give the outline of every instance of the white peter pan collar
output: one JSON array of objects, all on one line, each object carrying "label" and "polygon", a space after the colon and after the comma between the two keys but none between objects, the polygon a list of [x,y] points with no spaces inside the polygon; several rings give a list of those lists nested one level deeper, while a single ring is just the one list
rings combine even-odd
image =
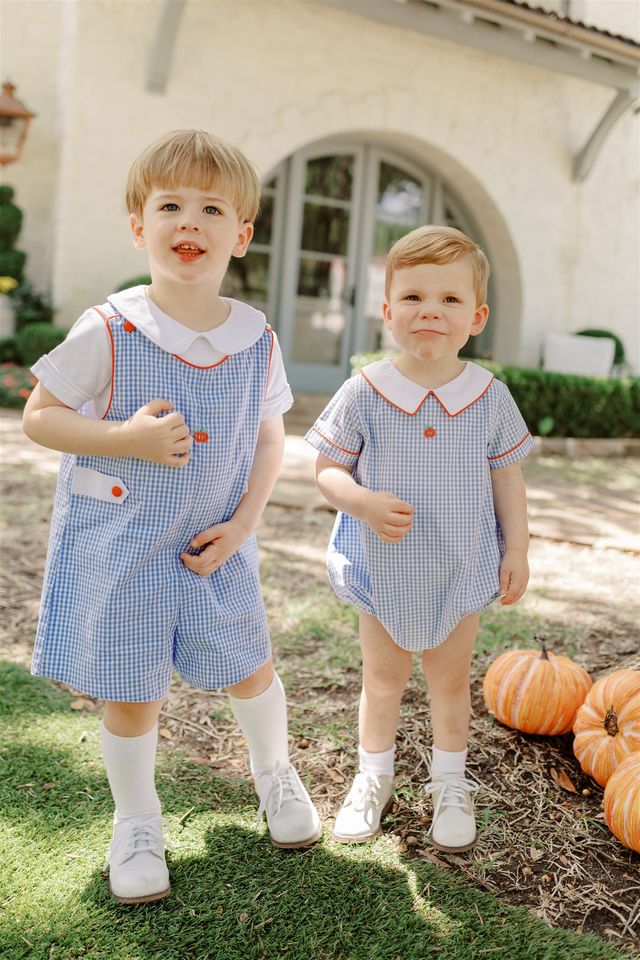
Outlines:
[{"label": "white peter pan collar", "polygon": [[263,313],[244,303],[231,298],[222,298],[230,307],[230,313],[221,325],[209,331],[197,331],[186,327],[165,313],[149,299],[146,286],[140,285],[108,296],[108,301],[116,310],[151,340],[167,352],[180,355],[187,351],[197,338],[201,337],[208,341],[213,349],[224,355],[235,354],[255,344],[265,330],[266,319]]},{"label": "white peter pan collar", "polygon": [[374,390],[390,403],[409,415],[415,415],[428,397],[433,394],[448,415],[454,417],[476,401],[485,393],[494,378],[492,373],[484,368],[471,362],[467,362],[462,372],[452,380],[435,389],[426,389],[408,378],[397,369],[390,358],[385,358],[367,365],[361,371],[362,375]]}]

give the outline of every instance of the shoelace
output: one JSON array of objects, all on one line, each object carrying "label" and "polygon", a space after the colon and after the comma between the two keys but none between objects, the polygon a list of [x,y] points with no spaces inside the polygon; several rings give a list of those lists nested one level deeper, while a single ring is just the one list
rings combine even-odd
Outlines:
[{"label": "shoelace", "polygon": [[432,832],[435,823],[442,807],[452,806],[457,807],[465,807],[468,799],[468,794],[477,792],[479,784],[463,777],[448,779],[438,779],[431,781],[424,785],[425,793],[430,794],[436,791],[440,791],[434,810],[431,827],[429,828],[428,835]]},{"label": "shoelace", "polygon": [[162,851],[171,849],[171,845],[165,841],[171,827],[164,818],[160,818],[161,827],[154,826],[150,821],[138,821],[133,823],[123,845],[117,845],[115,852],[113,848],[113,842],[109,854],[109,862],[114,851],[120,862],[124,862],[139,853],[148,852],[160,857]]},{"label": "shoelace", "polygon": [[353,808],[358,812],[362,812],[366,823],[371,822],[373,813],[380,803],[380,793],[382,785],[378,775],[368,771],[358,773],[350,793],[350,798]]},{"label": "shoelace", "polygon": [[271,776],[268,788],[260,792],[260,801],[255,826],[259,826],[263,815],[266,811],[268,805],[275,793],[275,808],[273,812],[277,814],[280,810],[282,803],[292,799],[306,801],[306,798],[302,792],[292,765],[278,765]]}]

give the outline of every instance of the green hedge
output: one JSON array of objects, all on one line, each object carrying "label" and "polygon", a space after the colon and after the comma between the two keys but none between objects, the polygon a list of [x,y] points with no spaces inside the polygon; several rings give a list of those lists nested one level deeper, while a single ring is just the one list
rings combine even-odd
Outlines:
[{"label": "green hedge", "polygon": [[[560,437],[593,438],[640,437],[640,378],[614,379],[566,375],[533,369],[509,366],[487,361],[474,361],[484,366],[507,385],[532,433]],[[353,372],[359,371],[364,365],[388,354],[376,353],[351,357]]]}]

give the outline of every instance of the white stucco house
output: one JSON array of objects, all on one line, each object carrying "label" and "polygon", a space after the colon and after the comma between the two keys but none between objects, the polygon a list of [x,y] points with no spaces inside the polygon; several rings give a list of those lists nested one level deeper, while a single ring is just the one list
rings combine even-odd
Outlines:
[{"label": "white stucco house", "polygon": [[279,334],[293,387],[329,393],[347,376],[350,354],[380,346],[381,271],[389,244],[423,221],[459,224],[484,246],[492,263],[491,322],[473,349],[499,361],[537,367],[545,333],[607,327],[622,337],[632,369],[640,372],[640,121],[639,110],[640,8],[638,0],[480,0],[20,0],[2,0],[2,76],[35,114],[21,159],[2,170],[26,216],[19,244],[29,255],[27,275],[39,289],[51,292],[60,325],[69,326],[88,304],[100,302],[122,281],[146,272],[145,262],[130,244],[122,189],[131,160],[150,140],[170,129],[202,126],[239,145],[264,174],[263,210],[249,257],[233,263],[226,292],[262,306]]}]

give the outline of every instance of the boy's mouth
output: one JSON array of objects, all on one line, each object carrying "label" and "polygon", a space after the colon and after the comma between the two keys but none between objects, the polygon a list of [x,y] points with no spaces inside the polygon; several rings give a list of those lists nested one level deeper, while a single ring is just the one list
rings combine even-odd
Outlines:
[{"label": "boy's mouth", "polygon": [[206,252],[196,244],[188,242],[182,242],[173,247],[174,252],[178,255],[180,259],[186,262],[196,260]]}]

